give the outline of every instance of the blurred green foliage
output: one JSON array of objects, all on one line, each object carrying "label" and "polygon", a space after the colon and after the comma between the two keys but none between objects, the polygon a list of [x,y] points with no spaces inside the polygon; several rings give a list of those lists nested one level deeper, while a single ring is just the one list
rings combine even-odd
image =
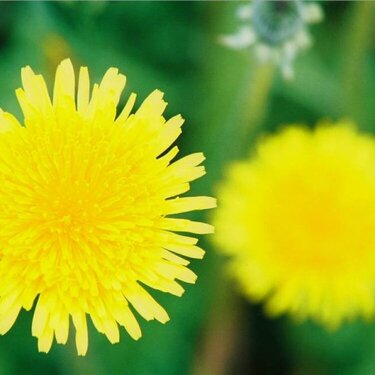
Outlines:
[{"label": "blurred green foliage", "polygon": [[[141,100],[156,87],[164,91],[168,102],[167,116],[180,113],[186,118],[185,131],[179,145],[183,154],[193,151],[205,151],[208,176],[193,186],[193,193],[212,194],[215,182],[221,177],[228,162],[245,154],[258,137],[287,123],[305,123],[311,125],[322,119],[353,118],[364,131],[375,131],[375,107],[372,102],[375,91],[375,75],[374,32],[375,10],[372,2],[331,2],[323,4],[326,15],[324,23],[313,28],[314,46],[298,58],[295,66],[296,80],[287,83],[276,73],[262,113],[262,120],[244,137],[242,131],[247,125],[248,117],[258,104],[251,99],[251,84],[256,78],[257,70],[247,52],[240,53],[226,49],[217,43],[217,36],[236,29],[235,10],[237,2],[35,2],[0,2],[0,106],[22,118],[13,91],[20,85],[20,67],[28,65],[47,76],[51,85],[56,65],[65,57],[70,57],[76,65],[89,65],[92,79],[97,81],[109,66],[116,66],[129,77],[126,95],[135,90]],[[157,323],[142,323],[143,338],[135,343],[123,331],[120,344],[112,345],[101,335],[90,328],[89,354],[84,358],[76,357],[72,336],[68,346],[54,345],[48,355],[38,353],[36,339],[31,337],[31,312],[23,312],[12,330],[0,340],[0,375],[27,374],[150,375],[187,374],[216,375],[210,369],[210,362],[203,356],[210,326],[226,344],[226,334],[216,322],[222,308],[232,302],[234,289],[226,280],[222,259],[204,242],[208,251],[204,262],[194,262],[193,267],[199,275],[197,286],[186,286],[186,293],[181,299],[154,292],[170,314],[172,320],[164,326]],[[223,361],[221,374],[333,374],[369,375],[375,373],[375,324],[353,323],[334,333],[328,333],[311,324],[297,325],[284,319],[270,320],[264,317],[259,307],[252,307],[247,303],[236,301],[231,308],[243,311],[237,326],[237,346],[228,349],[231,353],[227,360],[213,356],[214,360]],[[205,374],[196,370],[206,360]]]}]

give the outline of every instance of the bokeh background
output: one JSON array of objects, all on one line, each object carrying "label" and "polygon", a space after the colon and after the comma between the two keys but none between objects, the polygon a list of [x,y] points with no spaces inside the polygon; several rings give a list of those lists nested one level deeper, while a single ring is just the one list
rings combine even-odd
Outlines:
[{"label": "bokeh background", "polygon": [[[183,135],[178,142],[183,154],[199,151],[206,153],[207,176],[193,186],[193,193],[212,195],[227,163],[245,155],[261,134],[275,132],[282,124],[303,123],[310,126],[323,119],[352,118],[363,131],[375,132],[375,2],[369,1],[321,2],[326,20],[310,29],[315,44],[296,60],[294,81],[285,81],[274,67],[257,65],[249,51],[237,52],[218,44],[218,35],[232,32],[238,27],[234,13],[239,2],[98,2],[56,2],[0,2],[0,106],[22,118],[13,91],[20,86],[20,68],[28,64],[46,76],[51,85],[56,66],[63,58],[70,57],[75,65],[89,65],[92,78],[97,81],[109,66],[117,67],[128,76],[126,95],[133,91],[138,93],[139,101],[157,87],[164,92],[168,102],[167,117],[180,112],[186,119]],[[216,253],[208,239],[200,240],[207,252],[204,261],[194,261],[192,267],[199,276],[196,286],[186,286],[186,294],[181,298],[154,293],[170,314],[171,320],[167,325],[142,322],[143,338],[134,343],[123,330],[120,344],[112,345],[91,327],[87,357],[77,357],[72,334],[68,346],[54,345],[49,354],[38,353],[36,339],[31,337],[31,312],[23,312],[12,330],[0,339],[0,375],[28,374],[85,375],[158,375],[285,374],[308,375],[313,374],[368,375],[375,374],[375,322],[346,324],[337,332],[327,332],[312,323],[297,324],[287,318],[269,319],[263,313],[261,306],[252,305],[241,298],[232,282],[226,277],[225,259]]]}]

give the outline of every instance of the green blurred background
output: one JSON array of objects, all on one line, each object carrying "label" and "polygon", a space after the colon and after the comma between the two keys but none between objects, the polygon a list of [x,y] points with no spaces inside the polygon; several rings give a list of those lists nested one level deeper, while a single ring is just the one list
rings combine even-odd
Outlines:
[{"label": "green blurred background", "polygon": [[[314,46],[297,58],[295,66],[296,78],[290,82],[284,81],[279,73],[270,67],[259,66],[252,60],[249,52],[234,52],[218,44],[218,35],[235,31],[237,26],[234,14],[239,2],[0,2],[0,107],[22,117],[13,92],[20,84],[20,68],[27,65],[44,74],[51,85],[56,66],[63,58],[70,57],[76,66],[88,65],[92,79],[98,81],[109,66],[115,66],[128,76],[128,84],[124,98],[132,91],[138,92],[139,101],[156,88],[164,91],[168,102],[167,117],[180,112],[185,118],[184,134],[178,142],[183,154],[204,150],[208,175],[193,186],[193,193],[214,194],[215,183],[220,179],[227,163],[246,154],[260,134],[275,131],[281,124],[294,123],[313,124],[323,119],[352,118],[363,131],[375,131],[375,3],[371,1],[322,2],[326,21],[311,28]],[[209,241],[201,239],[207,254],[203,261],[194,261],[192,267],[199,275],[196,286],[186,286],[186,294],[180,298],[153,292],[170,313],[171,321],[165,325],[142,322],[143,338],[134,343],[123,330],[120,344],[112,345],[90,326],[89,353],[83,358],[76,355],[73,336],[67,346],[54,345],[48,355],[38,353],[36,339],[31,337],[31,312],[23,312],[12,330],[0,339],[0,375],[26,374],[97,375],[151,375],[286,374],[336,374],[375,375],[375,322],[348,324],[337,332],[329,333],[310,323],[298,325],[285,318],[271,320],[264,316],[261,307],[253,306],[241,299],[225,273],[225,260],[216,254]]]}]

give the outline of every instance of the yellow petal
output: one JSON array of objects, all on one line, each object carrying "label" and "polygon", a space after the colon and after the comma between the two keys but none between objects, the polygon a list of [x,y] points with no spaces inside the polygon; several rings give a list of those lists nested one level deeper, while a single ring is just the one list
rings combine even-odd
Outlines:
[{"label": "yellow petal", "polygon": [[90,97],[90,84],[89,73],[87,67],[81,67],[79,75],[78,91],[77,96],[77,108],[79,112],[83,115],[86,115],[87,113],[88,106]]},{"label": "yellow petal", "polygon": [[216,207],[217,203],[216,204],[216,199],[209,197],[204,196],[200,197],[189,197],[177,198],[166,201],[165,214],[174,214],[198,210],[208,209]]},{"label": "yellow petal", "polygon": [[161,91],[157,90],[154,90],[144,101],[136,113],[136,115],[140,116],[140,117],[144,116],[149,117],[155,117],[162,116],[167,104],[163,99],[163,95],[164,95]]},{"label": "yellow petal", "polygon": [[192,258],[198,259],[202,259],[203,258],[205,253],[204,250],[196,246],[177,244],[168,244],[164,246],[165,248],[178,254]]},{"label": "yellow petal", "polygon": [[52,345],[53,339],[53,330],[50,328],[46,326],[46,327],[42,334],[38,338],[38,348],[39,352],[43,352],[48,353]]},{"label": "yellow petal", "polygon": [[200,222],[197,222],[189,220],[176,218],[164,218],[161,224],[161,228],[163,229],[175,231],[189,232],[199,234],[208,234],[214,232],[214,228],[212,225]]},{"label": "yellow petal", "polygon": [[7,314],[6,315],[2,315],[0,319],[0,334],[4,334],[9,331],[9,330],[13,325],[18,316],[19,313],[21,309],[21,306],[16,304],[11,308],[7,310]]},{"label": "yellow petal", "polygon": [[46,324],[48,319],[49,313],[45,304],[43,296],[40,296],[40,297],[37,303],[34,314],[32,324],[32,335],[36,337],[39,337],[45,329]]},{"label": "yellow petal", "polygon": [[134,105],[136,100],[136,94],[132,93],[129,98],[126,104],[118,117],[115,122],[115,125],[123,125],[126,120],[127,120]]},{"label": "yellow petal", "polygon": [[140,286],[137,286],[128,291],[126,291],[125,296],[129,302],[130,302],[143,318],[147,320],[151,320],[155,319],[163,323],[167,322],[170,319],[166,311]]},{"label": "yellow petal", "polygon": [[[67,341],[69,333],[69,314],[60,312],[58,321],[57,322],[54,326],[55,331],[56,341],[61,344],[65,344]],[[56,311],[55,314],[57,314]]]},{"label": "yellow petal", "polygon": [[75,338],[77,349],[78,355],[85,355],[87,351],[88,345],[88,336],[86,318],[85,314],[82,312],[78,313],[76,313],[72,314],[72,317],[73,323],[76,329],[76,338]]},{"label": "yellow petal", "polygon": [[124,326],[127,331],[132,338],[136,340],[138,340],[141,336],[141,330],[139,325],[136,319],[130,309],[126,306],[123,306],[119,309],[115,309],[114,314],[114,316],[119,323],[120,325]]},{"label": "yellow petal", "polygon": [[101,82],[99,87],[103,95],[107,100],[111,100],[116,107],[119,101],[120,96],[125,86],[126,82],[126,77],[123,75],[118,73],[118,69],[114,68],[109,68],[105,74]]},{"label": "yellow petal", "polygon": [[73,66],[69,58],[63,61],[62,61],[57,68],[56,72],[54,88],[53,97],[53,103],[55,108],[60,109],[67,107],[67,106],[71,109],[75,107],[74,100],[75,102],[75,79]]},{"label": "yellow petal", "polygon": [[28,66],[21,70],[22,81],[25,93],[28,101],[36,108],[41,112],[48,115],[51,110],[52,106],[46,83],[41,75],[35,75],[31,68]]},{"label": "yellow petal", "polygon": [[11,130],[16,129],[21,127],[21,126],[17,119],[12,115],[11,114],[0,109],[0,133],[5,133]]}]

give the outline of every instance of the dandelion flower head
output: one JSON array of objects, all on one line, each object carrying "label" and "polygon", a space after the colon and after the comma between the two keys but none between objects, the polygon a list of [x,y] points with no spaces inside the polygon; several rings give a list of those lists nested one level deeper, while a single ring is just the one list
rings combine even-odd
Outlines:
[{"label": "dandelion flower head", "polygon": [[314,23],[319,22],[322,18],[322,11],[320,6],[315,3],[305,2],[301,0],[277,0],[273,1],[265,0],[255,0],[238,7],[237,16],[241,23],[241,26],[235,34],[221,36],[220,40],[223,44],[234,49],[243,49],[252,47],[258,60],[261,63],[270,61],[279,66],[285,78],[289,79],[294,77],[293,62],[299,50],[305,49],[311,44],[311,40],[308,30],[308,25]]},{"label": "dandelion flower head", "polygon": [[288,127],[275,136],[267,138],[259,143],[256,154],[246,161],[238,162],[230,167],[227,180],[220,185],[218,194],[219,208],[213,217],[217,232],[215,239],[219,248],[230,256],[230,270],[247,296],[254,301],[263,301],[269,313],[274,315],[288,313],[300,321],[309,318],[329,328],[335,328],[345,320],[350,320],[359,316],[370,317],[375,311],[375,140],[369,136],[358,133],[353,125],[343,121],[336,124],[323,124],[313,131],[297,126]]},{"label": "dandelion flower head", "polygon": [[185,258],[202,258],[204,251],[196,246],[197,239],[178,232],[207,233],[213,231],[210,225],[174,217],[174,215],[194,210],[206,209],[215,206],[215,199],[207,197],[179,197],[189,190],[189,183],[205,174],[204,167],[200,165],[204,158],[201,153],[191,154],[173,162],[179,148],[171,146],[180,134],[183,121],[180,115],[167,120],[162,116],[166,106],[161,91],[153,91],[135,113],[131,114],[136,97],[133,93],[117,117],[117,107],[126,79],[114,68],[110,68],[105,74],[100,84],[94,84],[91,91],[87,67],[80,68],[76,94],[74,70],[70,60],[65,60],[57,67],[52,101],[42,76],[34,74],[30,67],[22,69],[23,88],[15,91],[24,115],[24,127],[9,113],[0,111],[0,279],[0,333],[4,334],[11,328],[22,308],[29,310],[36,304],[32,324],[32,335],[37,337],[39,350],[48,352],[54,339],[60,344],[67,341],[71,317],[76,333],[77,354],[85,355],[88,345],[87,317],[90,316],[95,327],[113,343],[119,341],[119,325],[124,327],[131,337],[138,339],[142,334],[135,316],[136,312],[147,320],[155,319],[163,323],[169,319],[167,313],[149,294],[147,287],[180,296],[184,291],[179,281],[194,283],[197,276],[187,267],[189,263]]}]

